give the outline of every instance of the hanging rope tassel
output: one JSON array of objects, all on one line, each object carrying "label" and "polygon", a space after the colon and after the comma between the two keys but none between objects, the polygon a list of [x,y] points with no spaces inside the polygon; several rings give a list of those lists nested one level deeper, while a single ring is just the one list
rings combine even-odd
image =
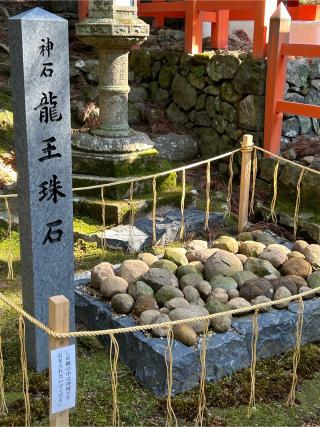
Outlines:
[{"label": "hanging rope tassel", "polygon": [[106,250],[105,236],[106,224],[106,217],[105,206],[104,191],[104,187],[101,187],[101,198],[102,216],[102,228],[103,226],[101,241],[101,246],[103,250]]},{"label": "hanging rope tassel", "polygon": [[199,391],[198,406],[198,412],[195,423],[195,427],[203,427],[204,415],[206,407],[205,383],[206,381],[206,364],[207,348],[207,344],[209,325],[209,320],[205,320],[205,326],[202,339],[202,343],[200,357],[200,361],[201,371]]},{"label": "hanging rope tassel", "polygon": [[134,188],[134,183],[132,182],[130,183],[129,196],[130,215],[129,222],[129,231],[128,246],[127,251],[128,253],[131,247],[132,249],[133,237],[134,216],[135,215],[134,204],[133,200]]},{"label": "hanging rope tassel", "polygon": [[8,233],[9,243],[7,260],[8,270],[7,279],[11,280],[14,278],[13,265],[12,244],[12,218],[7,198],[5,198],[5,207],[8,219]]},{"label": "hanging rope tassel", "polygon": [[211,180],[211,165],[210,161],[208,161],[206,171],[206,203],[205,222],[204,227],[205,231],[208,231],[209,230],[209,226],[210,206],[211,202],[210,198]]},{"label": "hanging rope tassel", "polygon": [[5,398],[4,381],[4,365],[3,361],[2,344],[1,327],[0,330],[0,415],[3,415],[9,412],[8,411],[6,404]]},{"label": "hanging rope tassel", "polygon": [[233,180],[233,164],[234,154],[231,154],[230,156],[229,165],[228,170],[229,168],[229,179],[228,184],[227,203],[227,211],[225,217],[225,218],[229,218],[231,214],[232,206],[232,200]]},{"label": "hanging rope tassel", "polygon": [[256,373],[257,351],[257,344],[259,332],[258,321],[258,315],[259,313],[257,308],[253,314],[252,323],[252,331],[251,354],[251,365],[250,369],[251,375],[251,390],[248,408],[248,418],[250,418],[252,414],[256,404],[255,397]]},{"label": "hanging rope tassel", "polygon": [[180,233],[180,240],[183,240],[185,236],[185,229],[184,212],[185,204],[186,184],[186,177],[185,170],[183,170],[182,173],[182,185],[181,204],[181,214]]},{"label": "hanging rope tassel", "polygon": [[303,170],[302,169],[297,183],[297,194],[295,207],[294,220],[294,240],[296,240],[298,227],[299,221],[299,213],[301,198],[301,184],[305,171]]},{"label": "hanging rope tassel", "polygon": [[280,160],[278,159],[275,166],[274,170],[273,183],[274,190],[273,194],[273,198],[271,204],[271,208],[270,215],[272,220],[275,224],[277,223],[277,219],[275,211],[276,202],[277,200],[278,180],[278,174],[279,164]]},{"label": "hanging rope tassel", "polygon": [[31,411],[30,406],[29,387],[28,370],[27,365],[27,361],[25,345],[25,324],[24,320],[21,315],[19,318],[19,328],[20,350],[20,355],[22,375],[23,389],[24,400],[25,406],[25,427],[31,427]]},{"label": "hanging rope tassel", "polygon": [[253,154],[252,173],[252,189],[250,205],[250,216],[253,216],[254,214],[255,195],[256,185],[257,172],[258,162],[257,155],[257,151],[254,147]]},{"label": "hanging rope tassel", "polygon": [[178,425],[177,421],[176,416],[172,407],[172,403],[171,398],[172,400],[173,378],[173,362],[172,349],[174,340],[174,336],[172,328],[168,328],[167,337],[167,345],[165,353],[165,359],[167,379],[167,408],[166,427],[171,427],[174,421],[176,427]]},{"label": "hanging rope tassel", "polygon": [[303,330],[304,312],[304,303],[302,297],[299,301],[299,307],[297,320],[296,327],[296,341],[294,350],[293,355],[293,363],[292,382],[291,389],[286,402],[287,406],[293,406],[295,402],[297,382],[298,378],[297,373],[297,369],[300,361],[301,349],[302,334]]},{"label": "hanging rope tassel", "polygon": [[156,245],[157,240],[156,231],[156,218],[157,200],[157,186],[156,177],[154,177],[153,180],[153,200],[152,219],[152,230],[153,234],[152,239],[152,244],[153,246]]},{"label": "hanging rope tassel", "polygon": [[120,426],[120,418],[118,404],[118,395],[117,391],[118,385],[118,375],[117,371],[119,356],[119,346],[117,341],[113,334],[110,334],[110,363],[111,375],[112,397],[112,427],[116,427]]}]

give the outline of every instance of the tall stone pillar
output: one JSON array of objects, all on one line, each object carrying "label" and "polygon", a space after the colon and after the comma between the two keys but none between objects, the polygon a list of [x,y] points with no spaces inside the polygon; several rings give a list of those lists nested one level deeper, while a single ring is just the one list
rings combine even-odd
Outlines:
[{"label": "tall stone pillar", "polygon": [[128,94],[130,90],[128,83],[128,52],[120,49],[100,49],[99,54],[99,94],[100,116],[100,128],[92,132],[97,135],[112,137],[127,136],[131,133],[128,122]]},{"label": "tall stone pillar", "polygon": [[[96,48],[99,59],[99,96],[100,122],[98,128],[92,129],[88,132],[74,135],[73,140],[73,175],[75,187],[101,184],[125,177],[134,181],[137,176],[152,174],[165,169],[169,169],[169,165],[158,159],[158,153],[149,137],[145,134],[131,129],[128,123],[128,94],[130,90],[128,83],[128,59],[131,46],[142,43],[149,34],[149,26],[137,18],[137,0],[90,0],[88,18],[77,24],[76,33],[83,42]],[[110,224],[118,224],[129,216],[130,206],[128,202],[129,194],[129,185],[110,187],[106,190],[104,202],[106,222]],[[100,189],[85,193],[81,192],[75,194],[75,212],[82,215],[94,217],[101,220],[101,196]],[[152,181],[145,181],[134,184],[134,202],[135,210],[151,208],[152,193]],[[157,181],[158,195],[163,191],[162,202],[166,203],[167,199],[177,195],[172,193],[176,188],[176,173],[161,177]]]}]

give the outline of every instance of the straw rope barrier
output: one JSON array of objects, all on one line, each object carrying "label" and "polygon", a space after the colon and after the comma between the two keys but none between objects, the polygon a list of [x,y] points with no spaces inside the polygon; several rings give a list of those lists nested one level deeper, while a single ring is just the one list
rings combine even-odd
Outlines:
[{"label": "straw rope barrier", "polygon": [[[210,162],[222,159],[230,156],[241,151],[240,148],[214,157],[209,159],[204,160],[194,163],[179,167],[154,174],[147,175],[139,177],[139,176],[134,178],[134,182],[139,182],[155,178],[162,177],[168,175],[172,173],[176,173],[192,169],[201,166],[205,165]],[[94,185],[90,186],[81,187],[77,187],[72,189],[73,192],[77,192],[116,186],[126,184],[131,184],[132,178],[123,179],[107,183]],[[19,194],[0,194],[0,199],[4,199],[17,198]]]},{"label": "straw rope barrier", "polygon": [[0,294],[0,300],[13,309],[18,313],[37,327],[42,330],[50,336],[57,339],[88,337],[94,337],[106,335],[115,335],[125,333],[130,333],[151,330],[161,328],[170,328],[177,325],[193,323],[199,321],[204,321],[209,320],[227,315],[236,315],[249,313],[256,310],[264,309],[281,304],[291,302],[320,293],[320,287],[311,289],[300,294],[294,295],[278,300],[258,304],[247,307],[212,314],[203,316],[194,317],[186,319],[170,321],[155,324],[143,325],[138,325],[129,327],[88,331],[60,332],[55,332],[43,323],[36,319],[1,293]]},{"label": "straw rope barrier", "polygon": [[[286,405],[293,405],[295,401],[295,395],[297,383],[297,369],[300,359],[300,355],[302,338],[304,309],[303,298],[319,292],[320,287],[306,292],[279,300],[221,313],[176,321],[165,322],[151,325],[141,325],[134,327],[96,331],[86,331],[66,333],[57,333],[53,331],[26,312],[0,293],[1,300],[20,314],[19,323],[20,352],[25,408],[25,427],[31,427],[31,410],[29,394],[29,385],[25,344],[25,318],[54,338],[87,337],[102,335],[109,335],[111,340],[109,357],[110,361],[112,397],[112,426],[117,427],[121,425],[118,403],[118,377],[117,370],[119,359],[119,345],[114,335],[120,333],[125,333],[158,328],[167,328],[167,346],[165,352],[165,362],[167,374],[167,408],[166,427],[178,426],[177,419],[172,406],[173,376],[173,352],[174,334],[172,329],[174,325],[190,323],[200,320],[205,320],[200,356],[200,381],[198,403],[198,412],[195,422],[196,427],[202,427],[206,405],[205,389],[207,344],[209,325],[210,319],[226,315],[237,314],[243,314],[254,310],[252,338],[251,373],[251,390],[248,408],[248,416],[250,417],[255,406],[255,387],[258,333],[258,316],[260,308],[265,308],[297,300],[299,301],[299,308],[296,326],[296,342],[293,355],[293,364],[292,383]],[[7,411],[4,399],[3,375],[0,385],[0,394],[3,413]],[[0,350],[0,366],[3,366],[2,352]]]},{"label": "straw rope barrier", "polygon": [[248,409],[248,417],[251,417],[252,413],[255,408],[255,385],[256,373],[257,351],[257,344],[259,332],[258,323],[258,316],[260,310],[256,309],[253,316],[252,321],[252,330],[251,353],[251,366],[250,370],[251,374],[251,389],[249,402]]},{"label": "straw rope barrier", "polygon": [[204,227],[205,231],[208,231],[209,229],[209,225],[210,207],[211,201],[210,197],[211,183],[211,162],[209,161],[207,162],[206,175],[206,203],[205,218],[205,222]]},{"label": "straw rope barrier", "polygon": [[272,220],[275,224],[277,223],[277,219],[275,211],[276,201],[277,203],[278,187],[278,182],[277,184],[278,178],[278,173],[280,160],[278,159],[274,168],[273,181],[273,197],[271,203],[271,210],[270,215]]},{"label": "straw rope barrier", "polygon": [[297,184],[297,192],[295,208],[294,217],[294,240],[296,240],[298,225],[299,217],[299,213],[301,197],[301,184],[305,171],[306,170],[301,170],[299,178]]},{"label": "straw rope barrier", "polygon": [[101,246],[103,250],[106,250],[106,245],[104,235],[106,228],[106,209],[104,195],[104,188],[101,188],[101,206],[102,212],[101,210],[102,220],[102,228],[103,226],[101,237]]},{"label": "straw rope barrier", "polygon": [[252,172],[252,188],[250,204],[250,209],[249,211],[251,216],[255,215],[254,214],[255,193],[256,189],[256,183],[258,167],[258,163],[257,152],[256,147],[254,147],[253,152]]},{"label": "straw rope barrier", "polygon": [[156,228],[156,219],[157,199],[157,184],[156,177],[153,177],[152,187],[153,189],[153,197],[152,216],[152,244],[155,245],[157,241]]},{"label": "straw rope barrier", "polygon": [[276,159],[280,160],[281,162],[288,163],[294,166],[304,170],[304,171],[314,173],[318,175],[320,175],[320,171],[310,168],[295,162],[288,159],[286,159],[263,148],[258,146],[255,146],[255,149],[260,151],[264,153],[270,155],[268,156],[273,157]]},{"label": "straw rope barrier", "polygon": [[7,198],[6,200],[5,198],[5,208],[7,213],[8,219],[8,242],[9,240],[8,256],[7,260],[8,270],[7,279],[11,280],[14,278],[13,265],[12,244],[12,217]]},{"label": "straw rope barrier", "polygon": [[225,217],[228,218],[230,217],[232,208],[232,198],[233,178],[233,166],[234,154],[233,152],[230,156],[228,169],[229,171],[229,177],[227,195],[227,211]]},{"label": "straw rope barrier", "polygon": [[182,185],[181,204],[181,213],[180,232],[180,240],[183,240],[185,236],[185,225],[184,212],[185,206],[186,186],[186,177],[185,170],[183,170],[182,173]]},{"label": "straw rope barrier", "polygon": [[[208,162],[212,162],[218,160],[231,156],[241,151],[241,149],[239,148],[212,158],[176,168],[153,174],[140,177],[135,177],[133,181],[137,182],[152,179],[155,177],[165,176],[172,173],[185,171],[194,168],[207,164]],[[320,175],[320,171],[310,168],[280,156],[262,148],[258,146],[254,146],[254,149],[262,152],[283,162],[288,163],[299,168],[304,170],[315,174]],[[77,192],[116,186],[118,185],[129,184],[132,182],[132,178],[126,179],[119,180],[112,182],[90,186],[80,187],[76,187],[72,189],[73,192]],[[8,199],[17,198],[19,194],[1,194],[0,199]]]},{"label": "straw rope barrier", "polygon": [[296,325],[296,342],[294,351],[293,356],[293,364],[292,383],[290,392],[287,401],[287,406],[293,406],[295,402],[296,390],[298,376],[297,378],[297,370],[299,363],[300,359],[301,347],[302,338],[303,324],[304,304],[303,299],[299,299],[299,306],[298,317]]},{"label": "straw rope barrier", "polygon": [[24,401],[25,409],[25,426],[27,427],[31,426],[31,410],[29,394],[29,383],[27,365],[27,360],[25,344],[25,324],[24,319],[21,315],[19,318],[19,329],[20,351],[20,356],[22,376],[23,390]]},{"label": "straw rope barrier", "polygon": [[0,415],[4,415],[8,413],[8,411],[5,398],[4,377],[4,366],[3,359],[2,346],[1,327],[0,328]]},{"label": "straw rope barrier", "polygon": [[171,327],[169,327],[167,333],[167,346],[165,352],[165,361],[167,378],[167,408],[166,427],[171,427],[174,420],[175,426],[178,426],[177,419],[172,407],[172,403],[171,398],[172,400],[173,380],[173,358],[172,351],[174,340],[174,336],[173,331]]},{"label": "straw rope barrier", "polygon": [[117,392],[118,388],[118,377],[117,370],[119,358],[119,354],[120,352],[118,343],[115,337],[112,334],[110,337],[111,342],[110,345],[110,351],[109,355],[111,375],[112,399],[112,427],[116,427],[120,426],[120,416],[117,397],[118,396]]},{"label": "straw rope barrier", "polygon": [[[258,316],[260,310],[295,301],[299,303],[296,326],[295,341],[292,364],[292,382],[286,405],[292,406],[295,401],[296,390],[298,378],[297,373],[300,357],[302,339],[304,308],[303,298],[307,298],[320,292],[320,287],[305,292],[278,300],[214,314],[179,320],[147,325],[142,325],[113,329],[89,331],[78,331],[62,333],[54,331],[0,293],[0,301],[12,308],[19,314],[19,328],[20,354],[25,412],[25,426],[29,427],[31,423],[31,411],[29,393],[29,385],[25,344],[25,319],[46,333],[50,337],[57,339],[106,336],[110,336],[110,351],[109,355],[111,374],[112,402],[112,426],[117,427],[121,425],[120,414],[118,403],[118,375],[117,371],[120,351],[116,335],[163,328],[167,328],[167,344],[165,352],[165,360],[167,379],[167,406],[166,427],[177,426],[177,419],[172,406],[173,380],[173,362],[174,326],[204,321],[204,329],[201,343],[200,356],[200,369],[198,407],[198,411],[195,422],[196,427],[203,427],[206,407],[205,385],[207,373],[206,368],[207,344],[210,320],[219,317],[244,314],[254,312],[252,320],[251,362],[250,370],[251,376],[251,389],[247,415],[251,416],[255,407],[257,348],[259,333]],[[186,189],[186,170],[206,164],[206,203],[205,230],[209,225],[211,173],[211,162],[230,156],[228,169],[229,173],[227,201],[228,208],[226,216],[231,214],[234,154],[242,149],[238,149],[211,159],[151,175],[132,179],[126,179],[104,184],[78,188],[74,188],[73,191],[82,191],[101,188],[102,216],[103,229],[105,230],[106,223],[104,188],[124,184],[130,184],[129,194],[130,202],[130,226],[134,225],[134,205],[133,200],[134,182],[152,179],[153,201],[152,214],[153,230],[153,243],[156,244],[157,178],[175,172],[182,172],[181,214],[180,235],[181,240],[185,235],[185,227],[184,216]],[[320,174],[319,172],[282,158],[259,147],[254,147],[252,177],[252,192],[250,204],[250,213],[254,213],[254,201],[257,172],[257,149],[278,159],[275,166],[273,184],[274,190],[271,205],[271,217],[276,223],[275,207],[277,199],[277,188],[278,172],[280,161],[289,163],[301,169],[297,185],[297,195],[294,218],[294,236],[297,232],[301,193],[301,183],[305,172]],[[0,330],[0,414],[7,414],[4,389],[4,369]],[[0,199],[4,199],[9,221],[8,232],[10,240],[12,236],[12,218],[7,200],[18,196],[14,194],[0,195]],[[8,269],[8,278],[13,278],[11,247],[9,248]]]},{"label": "straw rope barrier", "polygon": [[206,409],[206,397],[205,393],[206,371],[207,344],[209,328],[210,321],[206,320],[203,334],[202,339],[201,351],[200,356],[200,362],[201,370],[199,390],[198,405],[198,412],[195,423],[195,427],[202,427],[203,425],[205,409]]}]

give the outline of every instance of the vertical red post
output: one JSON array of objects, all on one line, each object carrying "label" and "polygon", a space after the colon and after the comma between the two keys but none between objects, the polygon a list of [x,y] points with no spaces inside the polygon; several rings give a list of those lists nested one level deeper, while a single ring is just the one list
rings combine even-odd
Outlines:
[{"label": "vertical red post", "polygon": [[254,37],[253,40],[253,57],[257,59],[265,58],[266,54],[266,50],[268,39],[270,18],[277,8],[277,0],[261,0],[256,2],[255,7]]},{"label": "vertical red post", "polygon": [[165,22],[165,18],[164,14],[162,14],[158,13],[160,14],[155,14],[155,15],[152,21],[152,26],[157,29],[165,27],[164,26]]},{"label": "vertical red post", "polygon": [[286,77],[287,63],[287,58],[281,54],[281,48],[283,43],[289,43],[291,23],[291,18],[284,4],[281,2],[276,11],[272,16],[270,22],[270,34],[268,47],[268,51],[265,108],[264,137],[264,148],[276,154],[280,152],[280,141],[282,129],[283,113],[279,113],[276,108],[278,100],[283,99],[284,94]]},{"label": "vertical red post", "polygon": [[87,18],[88,14],[89,2],[89,0],[78,0],[78,15],[79,21],[82,21]]},{"label": "vertical red post", "polygon": [[216,22],[211,24],[211,47],[213,48],[228,49],[229,22],[229,10],[220,10],[216,12]]},{"label": "vertical red post", "polygon": [[200,18],[200,13],[197,9],[197,0],[186,0],[185,11],[185,52],[192,54],[202,53],[202,21]]},{"label": "vertical red post", "polygon": [[[161,13],[161,12],[155,14],[153,19],[152,22],[152,26],[157,29],[162,28],[164,27],[165,21],[165,13]],[[157,0],[157,2],[162,2],[166,0],[164,0]],[[155,5],[155,13],[156,11],[156,9],[157,5]],[[160,7],[161,9],[161,4]]]}]

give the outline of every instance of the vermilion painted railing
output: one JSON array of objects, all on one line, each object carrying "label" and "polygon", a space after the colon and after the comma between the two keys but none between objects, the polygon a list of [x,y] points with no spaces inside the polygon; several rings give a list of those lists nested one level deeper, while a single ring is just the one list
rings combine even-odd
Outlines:
[{"label": "vermilion painted railing", "polygon": [[320,22],[298,22],[292,23],[291,18],[285,6],[281,3],[276,11],[271,18],[270,23],[270,34],[268,48],[268,58],[265,111],[264,142],[265,149],[274,153],[279,153],[283,119],[283,113],[312,117],[320,119],[320,106],[291,102],[283,100],[285,88],[287,65],[287,56],[320,57]]},{"label": "vermilion painted railing", "polygon": [[[269,18],[276,8],[277,0],[180,0],[176,1],[154,0],[147,3],[139,1],[138,8],[139,17],[153,17],[156,26],[163,26],[165,17],[180,17],[185,19],[185,51],[189,53],[202,53],[202,32],[203,22],[212,22],[212,47],[227,48],[228,44],[228,33],[229,19],[236,20],[254,20],[255,24],[253,53],[256,58],[260,58],[265,57]],[[88,0],[79,0],[79,19],[82,20],[87,16],[88,10]]]},{"label": "vermilion painted railing", "polygon": [[[266,46],[268,39],[268,28],[271,15],[276,10],[277,0],[168,0],[152,0],[145,2],[138,0],[138,12],[140,17],[153,17],[153,26],[157,28],[164,26],[165,18],[185,18],[185,51],[189,53],[202,53],[203,22],[211,22],[212,26],[211,36],[212,44],[212,48],[228,48],[228,36],[229,20],[254,20],[253,56],[256,58],[262,58],[266,56]],[[299,5],[298,0],[288,0],[289,12],[294,20],[320,20],[320,6],[312,5]],[[79,21],[86,18],[88,11],[88,0],[79,0]]]},{"label": "vermilion painted railing", "polygon": [[254,33],[253,53],[254,57],[259,58],[265,57],[268,32],[268,26],[269,20],[277,5],[277,0],[195,0],[173,1],[161,1],[155,0],[148,3],[139,3],[139,16],[153,16],[163,14],[162,16],[169,17],[171,13],[178,13],[185,17],[185,50],[189,53],[202,53],[202,23],[208,21],[212,23],[212,47],[226,48],[228,45],[228,32],[229,20],[253,20],[255,24]]}]

